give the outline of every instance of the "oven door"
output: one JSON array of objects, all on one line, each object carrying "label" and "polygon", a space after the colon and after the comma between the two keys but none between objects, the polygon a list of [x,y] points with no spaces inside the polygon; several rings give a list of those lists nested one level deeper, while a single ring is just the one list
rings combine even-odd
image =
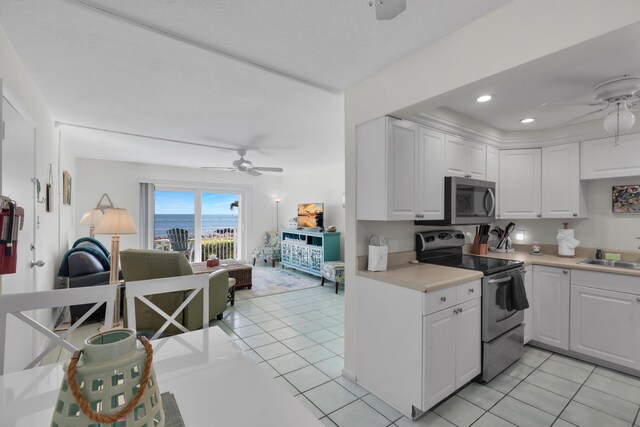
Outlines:
[{"label": "oven door", "polygon": [[451,216],[451,224],[474,224],[491,222],[495,220],[495,210],[496,206],[495,189],[495,183],[486,181],[455,177],[447,177],[450,186],[449,194],[448,202]]},{"label": "oven door", "polygon": [[524,312],[520,310],[508,310],[506,300],[511,293],[510,288],[512,285],[512,277],[517,274],[521,275],[525,274],[523,269],[511,270],[513,271],[504,272],[483,278],[482,301],[483,310],[482,313],[482,341],[489,342],[518,325],[524,321]]}]

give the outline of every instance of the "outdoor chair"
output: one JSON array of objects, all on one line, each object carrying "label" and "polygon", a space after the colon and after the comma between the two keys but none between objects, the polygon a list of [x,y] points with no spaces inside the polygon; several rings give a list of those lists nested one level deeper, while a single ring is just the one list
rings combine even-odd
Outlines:
[{"label": "outdoor chair", "polygon": [[194,241],[189,238],[188,230],[184,229],[176,228],[172,228],[167,231],[167,236],[169,240],[170,246],[171,251],[183,253],[186,257],[188,261],[193,261],[192,257],[194,252]]}]

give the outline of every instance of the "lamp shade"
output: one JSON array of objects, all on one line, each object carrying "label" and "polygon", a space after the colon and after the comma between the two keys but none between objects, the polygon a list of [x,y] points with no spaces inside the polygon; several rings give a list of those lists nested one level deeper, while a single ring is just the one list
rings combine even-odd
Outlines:
[{"label": "lamp shade", "polygon": [[98,234],[133,234],[137,233],[136,227],[130,215],[126,209],[114,208],[110,208],[105,211],[104,217],[96,227],[95,232]]},{"label": "lamp shade", "polygon": [[82,225],[96,225],[100,222],[104,215],[100,209],[94,209],[84,213],[80,221],[81,226]]}]

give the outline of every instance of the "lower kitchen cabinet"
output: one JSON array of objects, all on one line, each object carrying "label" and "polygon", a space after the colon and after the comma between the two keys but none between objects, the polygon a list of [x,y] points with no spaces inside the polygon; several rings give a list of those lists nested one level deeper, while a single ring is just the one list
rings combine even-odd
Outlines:
[{"label": "lower kitchen cabinet", "polygon": [[356,282],[358,297],[356,315],[356,346],[356,379],[359,384],[410,418],[431,408],[481,373],[481,284],[479,280],[432,292],[425,293],[358,276]]},{"label": "lower kitchen cabinet", "polygon": [[571,282],[571,331],[570,350],[640,371],[640,310],[640,277],[635,276],[578,270],[573,270]]},{"label": "lower kitchen cabinet", "polygon": [[532,333],[534,340],[560,349],[569,350],[569,331],[570,275],[570,270],[561,268],[538,266],[533,266],[533,293],[535,300],[533,315],[535,319],[535,327]]},{"label": "lower kitchen cabinet", "polygon": [[529,304],[529,308],[524,310],[524,342],[525,344],[532,340],[535,323],[534,318],[534,307],[533,280],[533,275],[532,266],[526,266],[525,269],[524,283],[526,294]]},{"label": "lower kitchen cabinet", "polygon": [[467,383],[481,373],[481,311],[480,298],[475,299],[424,317],[423,323],[424,339],[424,357],[423,408],[430,408]]}]

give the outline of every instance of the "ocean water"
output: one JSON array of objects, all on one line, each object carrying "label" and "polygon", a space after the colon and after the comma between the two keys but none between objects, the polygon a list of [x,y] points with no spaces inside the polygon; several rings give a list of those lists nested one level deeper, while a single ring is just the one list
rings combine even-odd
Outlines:
[{"label": "ocean water", "polygon": [[[155,237],[166,237],[166,230],[173,228],[182,228],[188,230],[190,235],[194,235],[194,214],[155,214],[154,219]],[[234,228],[238,226],[238,216],[230,214],[206,214],[202,216],[202,234],[206,236],[217,229],[224,228]]]}]

